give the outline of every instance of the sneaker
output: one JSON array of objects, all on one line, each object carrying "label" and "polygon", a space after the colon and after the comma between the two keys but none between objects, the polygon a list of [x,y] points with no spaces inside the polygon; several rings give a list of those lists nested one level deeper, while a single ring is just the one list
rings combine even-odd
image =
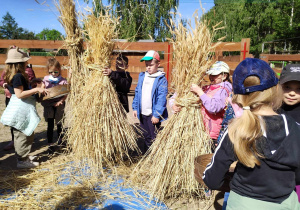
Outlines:
[{"label": "sneaker", "polygon": [[23,161],[18,161],[17,164],[17,168],[21,169],[25,169],[34,168],[38,166],[39,166],[39,162],[33,162],[32,160],[28,159]]},{"label": "sneaker", "polygon": [[30,156],[29,154],[28,159],[31,161],[33,161],[37,159],[37,156]]}]

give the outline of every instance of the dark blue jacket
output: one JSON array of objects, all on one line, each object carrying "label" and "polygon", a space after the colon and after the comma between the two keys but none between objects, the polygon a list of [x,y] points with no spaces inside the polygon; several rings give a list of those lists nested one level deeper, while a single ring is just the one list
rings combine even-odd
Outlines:
[{"label": "dark blue jacket", "polygon": [[[168,92],[168,83],[166,78],[165,75],[159,75],[155,80],[153,84],[152,93],[152,116],[153,116],[160,119],[160,121],[166,120],[168,116],[167,107],[166,109],[167,99],[166,99]],[[136,88],[135,91],[135,96],[133,100],[132,107],[134,111],[137,111],[137,115],[138,119],[140,119],[141,111],[142,88],[145,75],[145,72],[141,72],[139,75],[138,83]]]}]

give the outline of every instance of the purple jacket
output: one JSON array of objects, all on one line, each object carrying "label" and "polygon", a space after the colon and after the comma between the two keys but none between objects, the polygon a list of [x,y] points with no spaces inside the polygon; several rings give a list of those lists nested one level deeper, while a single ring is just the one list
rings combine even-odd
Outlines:
[{"label": "purple jacket", "polygon": [[[223,110],[226,106],[226,99],[229,95],[227,91],[223,89],[222,89],[215,93],[213,97],[209,97],[208,95],[204,94],[200,97],[201,100],[203,105],[208,112],[211,113],[217,113]],[[222,86],[228,90],[230,94],[231,91],[232,93],[232,84],[226,81],[219,84],[218,85]]]}]

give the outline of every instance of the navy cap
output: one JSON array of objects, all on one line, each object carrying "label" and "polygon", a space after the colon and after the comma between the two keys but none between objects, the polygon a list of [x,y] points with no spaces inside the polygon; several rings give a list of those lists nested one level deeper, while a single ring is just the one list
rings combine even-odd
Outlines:
[{"label": "navy cap", "polygon": [[[278,79],[275,74],[275,73],[268,64],[264,61],[259,59],[253,58],[247,58],[241,62],[235,69],[232,77],[233,81],[233,88],[234,94],[247,94],[252,92],[261,91],[265,90],[274,86],[278,84]],[[244,87],[244,83],[245,79],[250,76],[255,76],[259,78],[260,80],[260,84],[258,85],[248,87]]]}]

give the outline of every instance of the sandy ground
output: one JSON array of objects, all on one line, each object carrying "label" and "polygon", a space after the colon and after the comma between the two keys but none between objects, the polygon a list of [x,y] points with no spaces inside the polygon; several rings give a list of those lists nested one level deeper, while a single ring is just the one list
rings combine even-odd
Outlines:
[{"label": "sandy ground", "polygon": [[[39,155],[39,161],[42,163],[48,160],[48,153],[47,151],[48,147],[47,143],[46,134],[47,125],[43,118],[43,107],[37,102],[37,110],[41,118],[41,121],[35,131],[35,135],[34,142],[32,149],[31,155]],[[4,126],[0,122],[0,170],[13,170],[17,169],[16,166],[16,159],[14,154],[14,150],[6,151],[3,150],[4,146],[8,144],[11,139],[10,128]],[[224,196],[222,192],[218,192],[216,196],[215,201],[209,209],[211,210],[216,209],[222,209],[223,198]],[[5,109],[5,97],[3,93],[0,93],[0,116]],[[130,113],[129,111],[128,116],[132,122],[136,123],[140,122],[132,117],[132,110],[130,107]],[[199,209],[199,206],[195,208],[187,203],[186,208],[183,209]],[[178,209],[176,203],[171,206],[172,209]],[[129,103],[132,104],[133,97],[131,95],[129,98]],[[54,139],[57,139],[56,132],[54,132]],[[170,116],[173,113],[169,110]],[[182,210],[182,203],[181,208]]]}]

